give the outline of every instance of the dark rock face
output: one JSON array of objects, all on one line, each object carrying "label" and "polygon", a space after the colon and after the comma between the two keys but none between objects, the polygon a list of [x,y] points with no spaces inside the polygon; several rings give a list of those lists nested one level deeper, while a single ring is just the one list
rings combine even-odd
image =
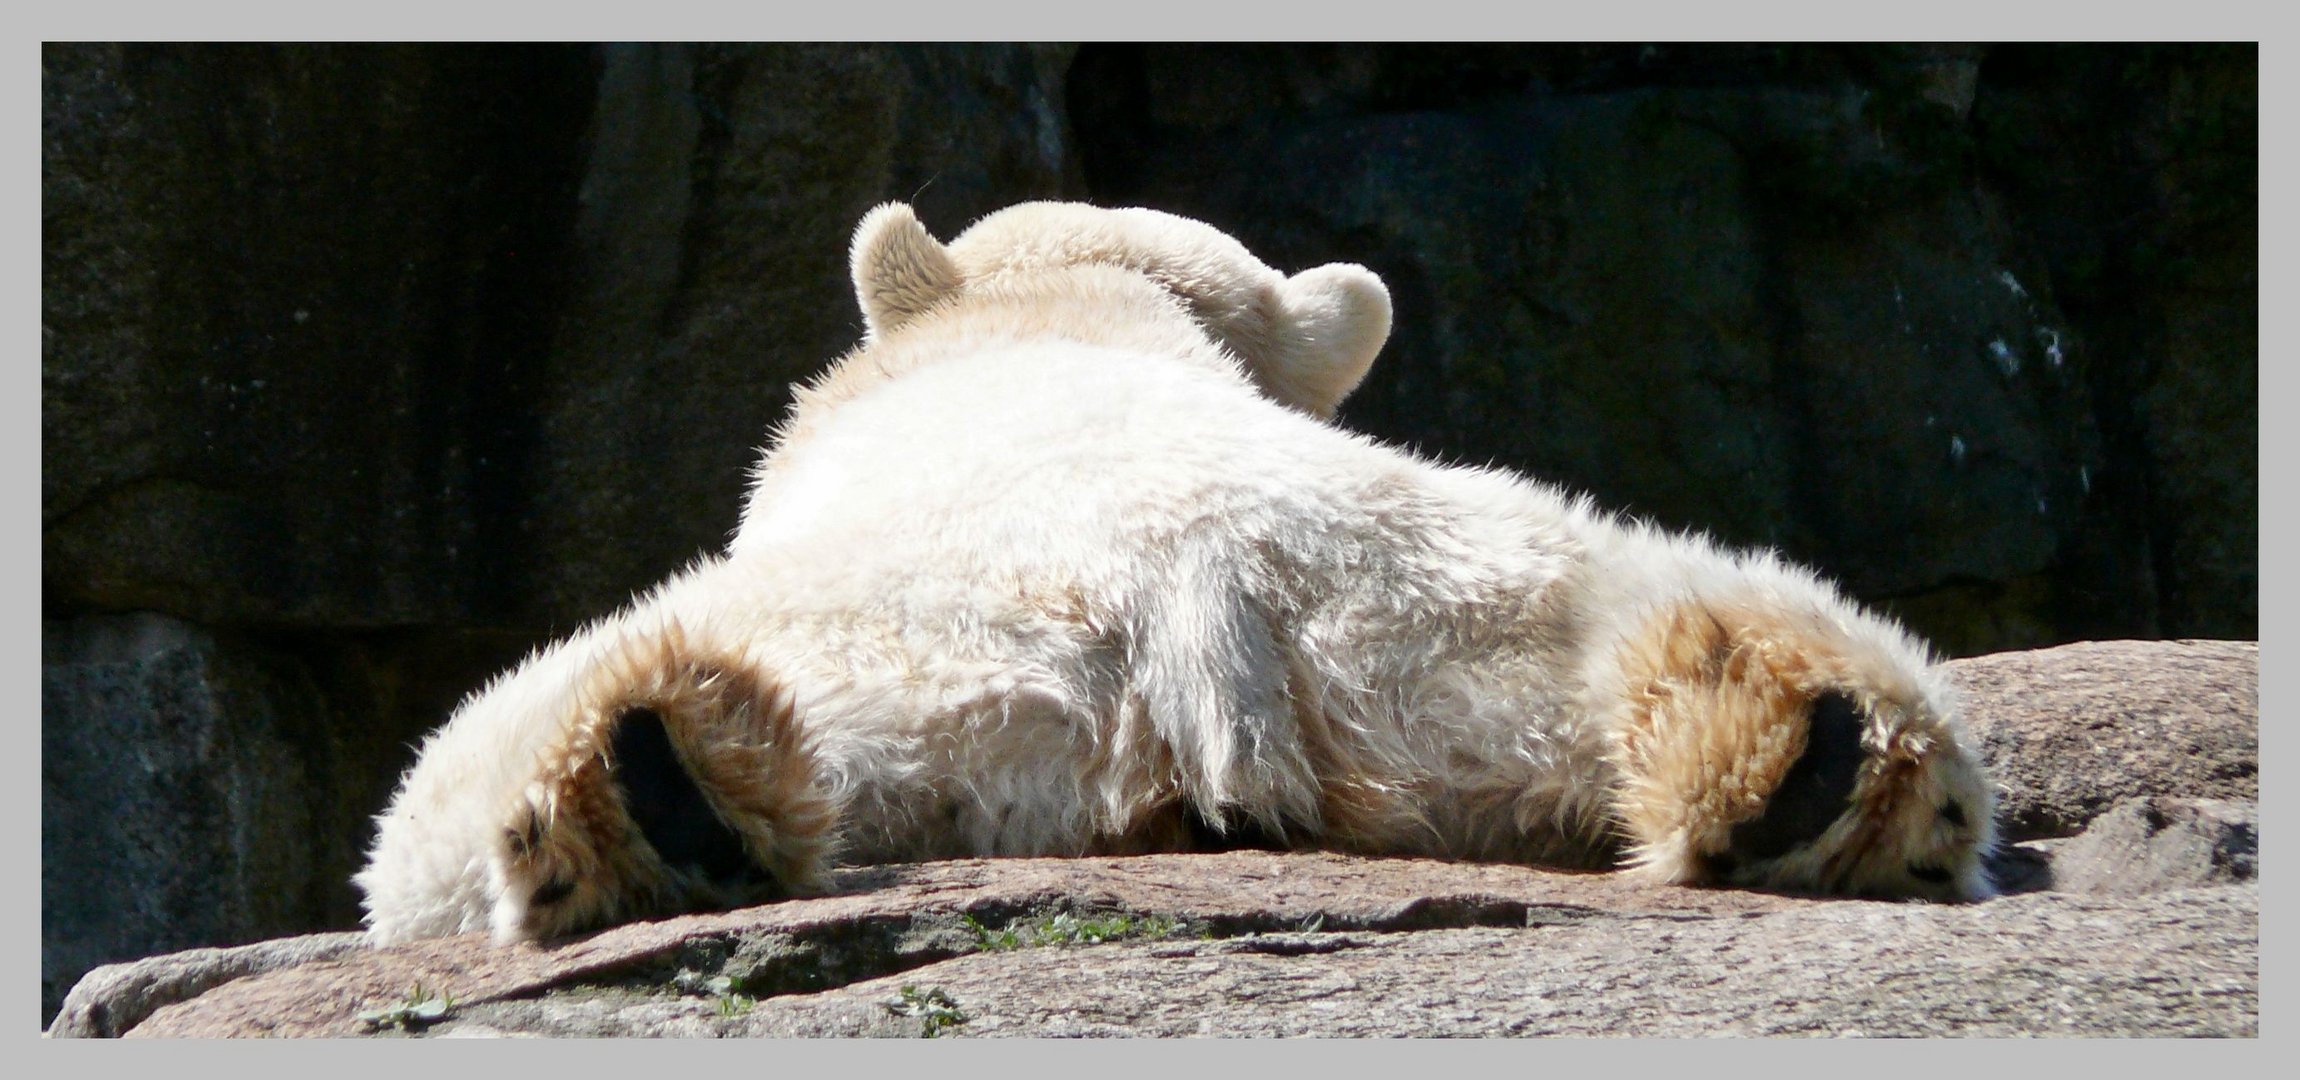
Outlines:
[{"label": "dark rock face", "polygon": [[1815,562],[1960,655],[2090,637],[2254,637],[2256,564],[2256,52],[2252,49],[1547,47],[1436,52],[1405,47],[1113,46],[1082,49],[1070,81],[1087,178],[1098,199],[1148,202],[1220,223],[1282,264],[1353,258],[1379,271],[1396,292],[1399,330],[1343,416],[1346,424],[1463,460],[1507,463],[1594,493],[1606,504]]},{"label": "dark rock face", "polygon": [[[1956,661],[1953,668],[2002,788],[2006,846],[1992,868],[2006,895],[1968,906],[1806,898],[1743,891],[1641,886],[1614,875],[1300,851],[1078,859],[965,860],[838,871],[834,895],[628,925],[566,941],[495,948],[481,934],[368,951],[330,935],[165,956],[96,970],[70,993],[51,1036],[347,1036],[367,1034],[623,1036],[1018,1035],[2256,1035],[2258,1030],[2258,815],[2255,651],[2229,644],[2117,642]],[[2088,711],[2117,721],[2075,729],[2064,711],[2080,693]],[[457,1004],[417,1013],[413,986]]]},{"label": "dark rock face", "polygon": [[[1054,196],[1199,214],[1286,269],[1337,259],[1371,265],[1396,293],[1398,330],[1342,422],[1452,459],[1519,466],[1633,512],[1812,561],[1959,656],[2087,638],[2257,636],[2257,50],[2252,46],[271,46],[51,44],[43,47],[42,492],[44,852],[43,1014],[87,965],[353,922],[348,875],[413,740],[491,673],[725,541],[749,466],[800,380],[859,337],[843,259],[852,224],[877,201],[905,198],[943,235],[1004,204]],[[128,837],[129,807],[157,813]]]},{"label": "dark rock face", "polygon": [[371,633],[317,648],[290,635],[219,631],[154,614],[88,617],[44,624],[41,700],[41,876],[43,1001],[49,1012],[82,973],[98,965],[203,945],[228,945],[358,922],[357,897],[348,879],[363,861],[370,819],[398,780],[393,766],[462,694],[517,657],[524,644],[496,634],[418,635]]},{"label": "dark rock face", "polygon": [[794,381],[852,344],[859,328],[845,276],[845,236],[871,204],[922,186],[921,209],[955,224],[1017,199],[1060,194],[1064,159],[1059,50],[264,47],[247,49],[61,46],[44,50],[44,601],[50,611],[154,609],[201,621],[324,627],[481,625],[535,629],[597,615],[726,535],[747,469]]}]

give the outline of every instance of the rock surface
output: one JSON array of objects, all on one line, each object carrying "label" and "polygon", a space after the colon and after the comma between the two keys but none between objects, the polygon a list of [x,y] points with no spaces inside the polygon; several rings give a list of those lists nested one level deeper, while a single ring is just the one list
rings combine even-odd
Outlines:
[{"label": "rock surface", "polygon": [[2202,799],[2258,800],[2259,659],[2257,642],[2159,642],[2111,641],[1969,658],[1951,662],[1968,726],[1981,743],[2001,791],[1999,823],[2014,839],[2068,837],[2119,802],[2139,796],[2164,795]]},{"label": "rock surface", "polygon": [[[490,946],[481,934],[368,951],[331,934],[242,950],[199,951],[98,970],[75,989],[51,1036],[1376,1035],[2256,1035],[2258,1031],[2257,650],[2244,643],[2104,642],[1951,664],[2005,792],[2007,846],[1994,867],[2008,895],[1968,906],[1890,903],[1639,885],[1612,874],[1309,853],[1248,852],[1093,859],[975,860],[841,870],[834,895],[632,925],[547,945]],[[2193,766],[2184,738],[2248,769]],[[2058,738],[2082,715],[2118,717],[2081,740]]]},{"label": "rock surface", "polygon": [[219,985],[254,974],[330,959],[364,948],[364,935],[356,930],[285,938],[229,948],[196,948],[127,964],[108,965],[94,970],[72,988],[50,1028],[52,1034],[85,1037],[116,1037],[141,1023],[160,1007],[196,997]]}]

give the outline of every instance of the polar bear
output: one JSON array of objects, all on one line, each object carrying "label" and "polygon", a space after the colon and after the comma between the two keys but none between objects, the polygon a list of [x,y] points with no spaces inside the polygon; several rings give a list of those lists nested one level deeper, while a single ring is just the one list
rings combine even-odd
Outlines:
[{"label": "polar bear", "polygon": [[761,461],[734,540],[619,611],[540,651],[469,699],[425,742],[384,815],[360,885],[374,943],[486,929],[503,942],[808,892],[830,864],[972,856],[1128,853],[1268,844],[1587,867],[1620,865],[1653,881],[1954,900],[1988,896],[1994,795],[1925,646],[1798,566],[1611,516],[1554,488],[1501,470],[1444,466],[1346,431],[1325,419],[1363,375],[1389,330],[1388,293],[1363,267],[1333,266],[1284,277],[1210,226],[1151,211],[1028,203],[990,216],[944,246],[898,204],[865,217],[850,255],[866,338],[799,396]]}]

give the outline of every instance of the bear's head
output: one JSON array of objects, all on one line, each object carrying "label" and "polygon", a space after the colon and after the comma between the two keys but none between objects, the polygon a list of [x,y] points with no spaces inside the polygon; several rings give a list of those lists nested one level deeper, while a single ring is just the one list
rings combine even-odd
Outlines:
[{"label": "bear's head", "polygon": [[1182,302],[1208,336],[1240,360],[1247,374],[1273,399],[1324,418],[1359,384],[1388,335],[1392,313],[1388,291],[1377,275],[1357,264],[1327,264],[1288,277],[1262,263],[1241,243],[1207,224],[1154,210],[1033,201],[1003,209],[980,220],[947,246],[935,240],[905,203],[883,203],[858,225],[850,254],[852,277],[867,325],[866,344],[979,288],[1078,267],[1113,267],[1146,276]]}]

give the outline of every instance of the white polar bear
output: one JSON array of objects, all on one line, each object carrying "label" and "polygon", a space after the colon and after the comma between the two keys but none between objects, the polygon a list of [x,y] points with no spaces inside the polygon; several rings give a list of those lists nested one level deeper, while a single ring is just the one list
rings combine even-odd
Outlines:
[{"label": "white polar bear", "polygon": [[1443,467],[1341,430],[1322,420],[1360,379],[1389,330],[1388,293],[1362,267],[1330,266],[1285,278],[1211,227],[1150,211],[1029,203],[987,217],[946,248],[898,204],[865,218],[851,256],[868,337],[800,396],[761,464],[735,540],[621,611],[542,651],[471,698],[425,744],[384,816],[361,885],[375,943],[484,929],[507,941],[810,890],[827,862],[1161,851],[1254,843],[1594,867],[1618,861],[1658,881],[1945,898],[1987,896],[1994,798],[1924,647],[1798,567],[1616,519],[1550,488],[1498,470]]}]

